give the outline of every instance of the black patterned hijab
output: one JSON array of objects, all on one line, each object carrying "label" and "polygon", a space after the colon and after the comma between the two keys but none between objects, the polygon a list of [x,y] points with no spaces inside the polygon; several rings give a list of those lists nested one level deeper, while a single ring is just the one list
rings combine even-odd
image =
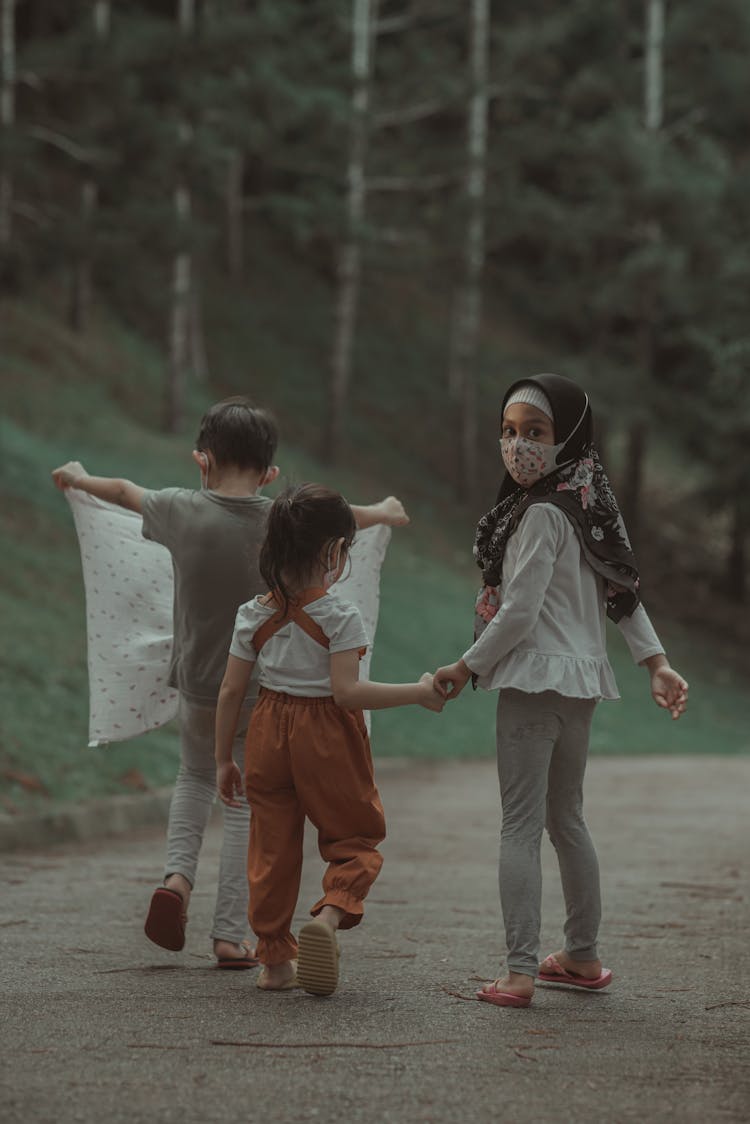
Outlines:
[{"label": "black patterned hijab", "polygon": [[632,614],[639,603],[639,573],[617,502],[592,440],[593,421],[587,394],[572,381],[560,375],[544,374],[520,380],[511,386],[503,399],[502,413],[511,394],[522,385],[531,384],[544,391],[552,408],[556,443],[566,442],[557,457],[558,468],[527,489],[520,487],[506,471],[494,507],[480,519],[477,527],[474,555],[482,571],[485,586],[500,586],[502,578],[502,564],[508,540],[531,505],[542,502],[555,504],[564,512],[573,526],[586,560],[607,584],[607,614],[615,621]]}]

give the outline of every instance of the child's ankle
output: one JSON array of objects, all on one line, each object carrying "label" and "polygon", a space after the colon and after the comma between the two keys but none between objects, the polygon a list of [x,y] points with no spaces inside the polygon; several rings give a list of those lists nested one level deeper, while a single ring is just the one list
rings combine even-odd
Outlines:
[{"label": "child's ankle", "polygon": [[186,878],[182,875],[178,873],[174,873],[167,876],[164,881],[165,887],[179,893],[183,898],[183,900],[187,900],[192,892],[192,887]]},{"label": "child's ankle", "polygon": [[342,919],[345,915],[345,911],[335,906],[325,905],[317,915],[317,919],[321,921],[334,931],[338,929]]}]

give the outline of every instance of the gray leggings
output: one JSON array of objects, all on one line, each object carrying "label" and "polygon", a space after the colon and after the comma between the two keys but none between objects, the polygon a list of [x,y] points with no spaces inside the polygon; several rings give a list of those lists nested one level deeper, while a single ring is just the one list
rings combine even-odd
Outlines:
[{"label": "gray leggings", "polygon": [[[178,873],[194,887],[199,853],[213,803],[216,797],[216,771],[214,753],[215,708],[195,705],[180,696],[179,708],[181,761],[170,806],[168,826],[165,876]],[[239,797],[240,808],[223,807],[224,825],[216,902],[211,938],[239,943],[248,936],[248,903],[247,858],[249,835],[249,809],[243,792]],[[242,709],[233,748],[233,757],[244,777],[244,744],[252,706]]]},{"label": "gray leggings", "polygon": [[598,860],[583,815],[582,786],[595,700],[564,697],[552,691],[533,694],[506,688],[499,695],[497,717],[497,753],[503,815],[500,846],[499,883],[508,952],[508,969],[535,977],[539,965],[542,884],[540,854],[542,832],[545,824],[557,854],[567,915],[564,931],[566,952],[575,960],[597,959],[596,943],[601,913]]}]

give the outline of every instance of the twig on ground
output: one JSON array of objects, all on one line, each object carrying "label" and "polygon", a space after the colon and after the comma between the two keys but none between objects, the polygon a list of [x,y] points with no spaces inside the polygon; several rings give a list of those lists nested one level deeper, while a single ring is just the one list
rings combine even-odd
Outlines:
[{"label": "twig on ground", "polygon": [[322,1048],[343,1049],[368,1049],[381,1050],[443,1044],[458,1044],[461,1039],[436,1039],[431,1040],[380,1043],[358,1042],[310,1042],[306,1043],[296,1042],[291,1043],[277,1042],[260,1042],[221,1040],[210,1040],[210,1045],[221,1046],[271,1049],[318,1049]]},{"label": "twig on ground", "polygon": [[368,959],[411,959],[416,958],[417,954],[404,954],[385,952],[387,953],[377,953],[363,954],[363,958]]},{"label": "twig on ground", "polygon": [[126,1048],[141,1049],[172,1050],[186,1050],[192,1048],[188,1046],[172,1045],[168,1045],[152,1043],[128,1043]]},{"label": "twig on ground", "polygon": [[518,1045],[513,1045],[510,1047],[519,1058],[528,1061],[538,1061],[538,1059],[526,1055],[523,1051],[530,1050],[557,1050],[561,1048],[559,1045],[551,1045],[522,1044]]},{"label": "twig on ground", "polygon": [[450,996],[462,1000],[475,1002],[478,1001],[474,995],[466,995],[460,992],[441,985],[441,990]]}]

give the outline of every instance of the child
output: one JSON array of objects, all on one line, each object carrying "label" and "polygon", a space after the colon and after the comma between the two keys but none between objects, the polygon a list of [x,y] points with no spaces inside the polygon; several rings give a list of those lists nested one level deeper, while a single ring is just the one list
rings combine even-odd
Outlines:
[{"label": "child", "polygon": [[[164,885],[154,892],[145,926],[146,935],[159,946],[176,951],[184,946],[188,904],[194,884],[199,853],[215,792],[214,729],[216,703],[238,606],[266,588],[258,570],[258,556],[271,501],[259,494],[260,488],[274,480],[280,470],[273,464],[277,443],[277,428],[271,415],[240,397],[214,404],[202,419],[193,457],[201,472],[201,491],[173,488],[151,491],[125,480],[88,476],[77,462],[70,462],[52,472],[57,487],[77,487],[101,499],[142,514],[144,536],[165,545],[171,554],[174,572],[174,640],[169,684],[179,691],[181,762],[170,807]],[[212,937],[218,968],[247,969],[258,963],[248,942],[246,861],[249,811],[244,801],[224,812],[224,833]],[[379,504],[354,509],[360,527],[382,522],[396,525],[408,522],[400,502],[390,496]],[[255,696],[252,690],[242,702],[234,751],[241,768],[245,734]]]},{"label": "child", "polygon": [[[299,985],[312,994],[331,995],[338,983],[338,948],[334,931],[355,926],[362,919],[364,899],[383,862],[376,848],[386,835],[383,810],[374,781],[371,755],[362,710],[417,703],[438,713],[444,704],[427,673],[416,683],[396,685],[358,681],[358,664],[369,643],[357,608],[325,592],[342,574],[357,527],[350,507],[341,496],[315,483],[287,489],[272,505],[260,558],[260,571],[271,592],[240,607],[219,700],[216,721],[217,784],[222,801],[232,808],[242,789],[241,771],[231,752],[241,706],[256,660],[259,666],[260,695],[247,734],[245,785],[252,814],[248,860],[251,926],[257,937],[257,954],[264,967],[257,985],[264,990],[285,990]],[[310,911],[316,919],[301,928],[299,948],[290,930],[300,883],[305,816],[317,827],[320,853],[328,865],[323,881],[324,895]]]},{"label": "child", "polygon": [[[677,719],[686,708],[688,684],[669,664],[639,598],[638,572],[615,499],[592,442],[592,414],[586,394],[572,382],[558,375],[541,375],[514,383],[503,400],[501,450],[506,472],[495,507],[479,521],[474,553],[485,580],[476,608],[485,630],[460,660],[435,672],[435,686],[450,698],[456,697],[473,674],[485,689],[499,689],[497,720],[498,766],[503,814],[499,877],[508,952],[508,974],[476,993],[479,999],[502,1006],[527,1007],[532,1000],[535,978],[595,990],[609,985],[613,974],[601,966],[596,945],[600,914],[599,874],[596,854],[582,814],[582,787],[591,721],[597,699],[619,697],[605,647],[605,609],[620,628],[635,661],[649,669],[653,699]],[[566,906],[565,947],[538,964],[541,896],[540,843],[545,823],[557,853]]]}]

